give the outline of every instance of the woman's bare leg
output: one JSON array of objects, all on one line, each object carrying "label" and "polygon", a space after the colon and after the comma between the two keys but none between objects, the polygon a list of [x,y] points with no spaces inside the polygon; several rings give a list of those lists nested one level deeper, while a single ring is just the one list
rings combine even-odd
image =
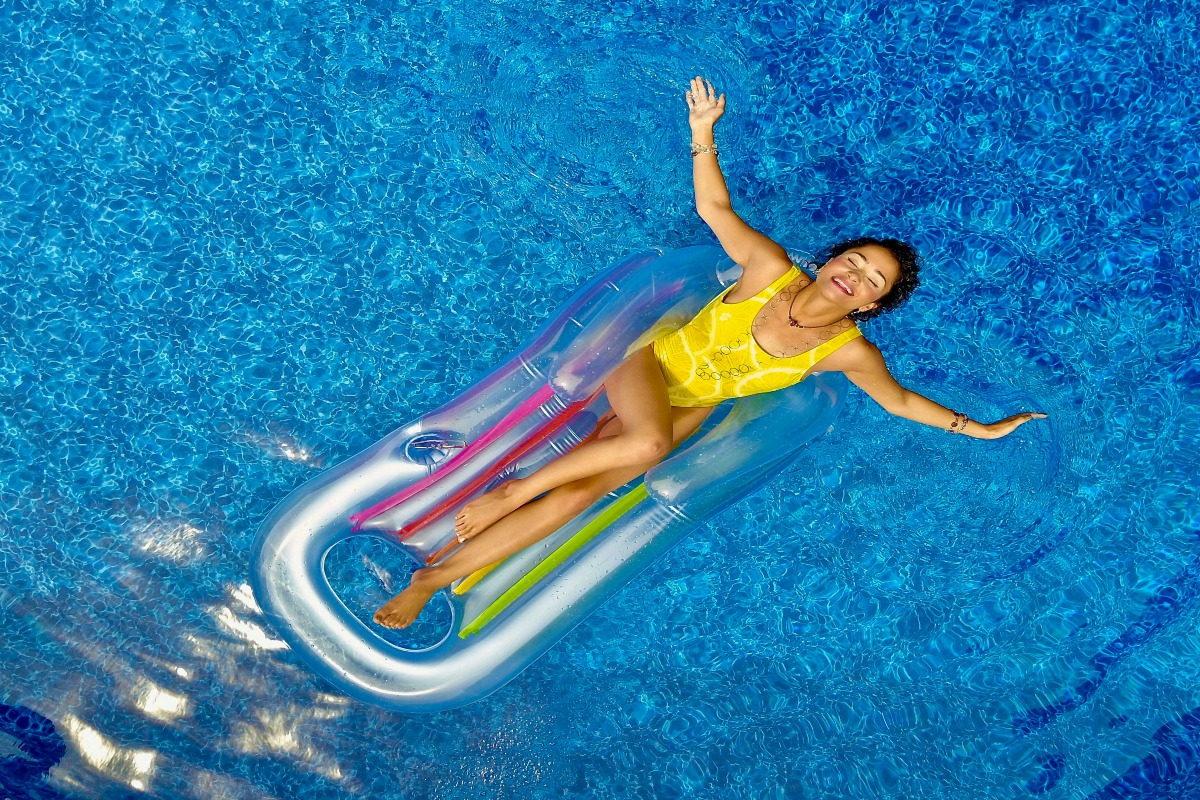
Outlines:
[{"label": "woman's bare leg", "polygon": [[620,434],[606,436],[578,447],[525,478],[512,480],[469,503],[456,517],[456,532],[465,539],[476,535],[507,514],[547,491],[575,480],[625,466],[655,463],[666,455],[672,447],[672,418],[665,380],[650,345],[630,355],[604,382],[609,402],[621,425]]},{"label": "woman's bare leg", "polygon": [[[615,468],[566,483],[553,489],[544,497],[519,507],[472,539],[440,564],[413,572],[411,585],[378,610],[374,618],[376,622],[387,627],[402,628],[412,623],[436,591],[549,535],[607,493],[638,477],[661,459],[651,462]],[[672,408],[672,444],[678,444],[697,430],[710,412],[709,408]],[[621,421],[615,421],[605,430],[603,438],[616,438],[621,432]]]}]

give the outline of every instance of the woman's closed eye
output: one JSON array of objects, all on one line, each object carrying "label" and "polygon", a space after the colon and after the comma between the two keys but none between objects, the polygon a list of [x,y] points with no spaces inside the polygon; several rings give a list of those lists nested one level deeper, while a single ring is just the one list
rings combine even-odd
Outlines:
[{"label": "woman's closed eye", "polygon": [[[872,273],[866,277],[869,283],[876,289],[882,289],[886,283],[878,273]],[[861,255],[857,260],[851,258],[851,262],[860,270],[864,270],[866,265],[861,259]]]},{"label": "woman's closed eye", "polygon": [[867,276],[867,281],[876,289],[880,289],[884,288],[886,281],[880,273],[874,272]]}]

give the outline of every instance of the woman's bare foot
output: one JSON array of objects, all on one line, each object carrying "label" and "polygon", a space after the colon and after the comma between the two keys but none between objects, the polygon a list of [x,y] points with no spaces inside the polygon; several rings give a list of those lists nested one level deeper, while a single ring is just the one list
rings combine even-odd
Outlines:
[{"label": "woman's bare foot", "polygon": [[439,587],[425,576],[426,570],[418,570],[412,574],[410,585],[378,610],[374,616],[374,621],[383,626],[397,629],[406,627],[413,623]]},{"label": "woman's bare foot", "polygon": [[517,488],[522,481],[519,479],[513,479],[467,504],[456,516],[455,525],[455,533],[462,540],[470,539],[522,505],[526,501],[517,495]]}]

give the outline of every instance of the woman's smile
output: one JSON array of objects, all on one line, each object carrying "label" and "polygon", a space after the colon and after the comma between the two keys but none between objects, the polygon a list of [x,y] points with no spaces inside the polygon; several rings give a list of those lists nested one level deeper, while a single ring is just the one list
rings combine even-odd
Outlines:
[{"label": "woman's smile", "polygon": [[854,296],[854,291],[844,279],[839,276],[835,276],[830,280],[835,286],[848,296]]}]

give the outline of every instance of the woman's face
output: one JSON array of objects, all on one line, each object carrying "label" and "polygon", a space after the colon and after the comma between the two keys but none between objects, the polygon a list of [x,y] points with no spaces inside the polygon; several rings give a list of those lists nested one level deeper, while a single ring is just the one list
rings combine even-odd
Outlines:
[{"label": "woman's face", "polygon": [[823,296],[850,311],[867,311],[875,307],[880,299],[888,294],[901,273],[898,262],[887,248],[876,245],[866,245],[861,247],[853,248],[829,260],[819,271],[816,282]]}]

